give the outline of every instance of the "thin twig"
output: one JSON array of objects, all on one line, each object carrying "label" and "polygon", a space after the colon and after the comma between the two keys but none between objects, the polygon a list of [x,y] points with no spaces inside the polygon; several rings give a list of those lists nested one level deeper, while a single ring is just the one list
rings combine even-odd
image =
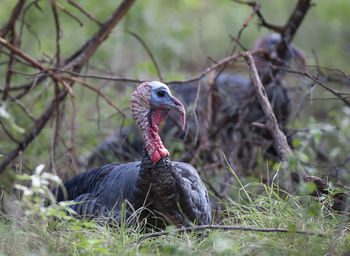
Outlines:
[{"label": "thin twig", "polygon": [[[47,69],[40,71],[36,73],[30,73],[13,70],[11,71],[14,73],[21,74],[27,76],[31,76],[44,77],[48,76],[49,72],[49,71],[55,73],[65,73],[70,74],[77,77],[81,77],[88,78],[104,80],[116,81],[127,82],[132,82],[139,83],[146,82],[146,80],[142,80],[131,78],[116,76],[109,76],[93,74],[81,74],[77,72],[72,71],[58,68],[47,68]],[[16,90],[25,89],[29,86],[27,85],[24,85],[16,87],[11,87],[10,90]]]},{"label": "thin twig", "polygon": [[[284,27],[279,26],[275,25],[272,24],[266,21],[266,20],[262,14],[259,10],[258,8],[256,11],[256,13],[257,15],[261,24],[261,26],[265,27],[276,32],[281,33],[284,31]],[[256,0],[255,2],[251,1],[247,2],[238,0],[233,0],[233,1],[238,3],[247,5],[255,9],[258,3]]]},{"label": "thin twig", "polygon": [[[58,98],[60,90],[58,83],[55,79],[54,81],[54,92],[56,105],[55,108],[55,124],[54,133],[52,137],[51,144],[50,161],[52,172],[57,175],[56,169],[56,165],[55,160],[56,153],[57,141],[59,137],[60,118],[59,103]],[[60,53],[61,55],[60,46],[60,31],[61,33],[59,18],[59,14],[58,16],[56,5],[52,4],[52,10],[54,18],[55,23],[56,37],[56,62],[55,67],[59,67],[61,60],[61,58]],[[74,140],[71,140],[72,147],[74,148]],[[74,107],[75,105],[75,102],[72,97],[72,101]],[[73,133],[72,135],[71,139],[72,137],[73,139]],[[74,112],[74,108],[73,109],[73,114]],[[72,120],[74,120],[73,117]]]},{"label": "thin twig", "polygon": [[80,27],[81,26],[85,25],[80,21],[80,19],[68,11],[61,5],[55,2],[57,1],[54,0],[45,0],[47,1],[53,5],[58,7],[62,11],[69,16],[79,23]]},{"label": "thin twig", "polygon": [[119,6],[116,10],[107,20],[93,36],[90,40],[86,41],[83,45],[67,58],[64,62],[66,64],[64,67],[65,69],[76,66],[81,66],[87,62],[89,58],[93,55],[102,42],[107,39],[112,30],[115,26],[131,7],[136,0],[124,0]]},{"label": "thin twig", "polygon": [[54,81],[55,85],[55,101],[56,105],[55,106],[55,122],[54,135],[52,136],[51,147],[50,158],[51,168],[53,171],[53,173],[57,175],[56,170],[56,164],[55,162],[57,142],[59,137],[60,119],[59,103],[58,99],[60,91],[57,81]]},{"label": "thin twig", "polygon": [[[7,98],[10,87],[12,75],[12,71],[11,71],[13,67],[15,60],[13,52],[11,50],[10,59],[8,65],[7,74],[6,72],[5,87],[3,92],[2,99],[0,100],[5,101]],[[12,30],[11,43],[14,44],[16,43],[16,39],[15,28],[14,26]]]},{"label": "thin twig", "polygon": [[25,114],[34,122],[36,122],[36,119],[30,112],[26,107],[20,100],[12,98],[9,94],[9,98],[22,109]]},{"label": "thin twig", "polygon": [[14,27],[14,25],[23,7],[26,0],[19,0],[15,6],[12,12],[8,22],[2,29],[1,27],[0,33],[0,37],[1,37],[5,36],[12,27]]},{"label": "thin twig", "polygon": [[131,31],[127,30],[125,32],[129,34],[138,40],[142,45],[151,59],[156,69],[158,77],[159,77],[160,81],[163,81],[163,77],[161,73],[160,69],[151,51],[147,45],[141,37],[135,33]]},{"label": "thin twig", "polygon": [[248,49],[242,45],[240,41],[231,35],[229,35],[230,39],[235,42],[235,43],[241,47],[241,49],[245,50],[243,51],[248,51]]},{"label": "thin twig", "polygon": [[[241,28],[238,33],[237,37],[234,41],[236,42],[233,47],[230,55],[233,55],[236,51],[237,47],[240,43],[240,39],[242,34],[244,30],[248,25],[248,24],[255,15],[259,10],[260,8],[260,4],[257,2],[255,2],[254,6],[253,11],[244,21]],[[225,65],[221,66],[220,70],[217,72],[213,81],[214,85],[215,88],[216,86],[215,82],[217,79],[226,68],[228,64],[228,61]]]},{"label": "thin twig", "polygon": [[212,230],[225,230],[229,231],[232,230],[247,231],[262,232],[269,233],[273,232],[286,233],[294,233],[306,235],[314,235],[322,237],[325,235],[324,233],[314,232],[313,231],[299,230],[292,231],[287,229],[281,228],[258,228],[254,227],[238,226],[213,225],[212,225],[201,225],[203,226],[198,226],[182,228],[177,229],[169,231],[156,232],[144,235],[139,238],[139,242],[140,241],[151,238],[157,237],[174,233],[191,232],[195,231]]},{"label": "thin twig", "polygon": [[70,77],[62,76],[63,79],[69,80],[80,83],[82,85],[90,89],[91,90],[95,91],[95,92],[106,100],[106,102],[119,112],[124,118],[127,116],[126,113],[117,106],[104,94],[99,90],[101,89],[96,88],[84,81],[80,79],[74,77]]},{"label": "thin twig", "polygon": [[[214,64],[207,68],[199,74],[190,78],[183,80],[178,80],[168,81],[165,83],[170,84],[172,83],[177,84],[187,84],[187,83],[199,80],[205,76],[210,72],[217,69],[222,66],[225,65],[230,62],[236,60],[243,55],[240,54],[242,53],[238,53],[230,56],[228,56]],[[254,54],[261,51],[254,51],[256,52],[251,52]]]},{"label": "thin twig", "polygon": [[[236,52],[236,50],[239,43],[240,45],[240,39],[242,34],[244,30],[248,25],[248,24],[255,15],[259,10],[261,6],[259,2],[257,1],[256,1],[253,7],[253,11],[252,12],[244,21],[240,30],[239,31],[237,36],[234,41],[237,42],[232,50],[231,55]],[[232,36],[231,39],[233,38]]]},{"label": "thin twig", "polygon": [[[16,30],[16,22],[24,5],[25,1],[26,0],[19,0],[13,10],[11,14],[11,16],[8,23],[0,30],[0,35],[1,37],[11,32],[10,37],[11,35],[11,42],[12,44],[16,44],[17,39]],[[4,90],[3,91],[2,99],[4,102],[7,98],[10,87],[12,74],[11,70],[15,61],[14,55],[12,51],[11,51],[10,55],[10,59],[8,63],[8,70],[6,75],[5,86]]]},{"label": "thin twig", "polygon": [[23,9],[23,11],[21,15],[21,23],[20,27],[19,38],[22,38],[23,33],[23,29],[25,25],[26,26],[29,32],[34,35],[34,36],[37,40],[40,48],[40,40],[36,33],[32,30],[30,26],[25,20],[26,15],[32,6],[36,7],[41,13],[42,11],[38,3],[41,0],[35,0],[31,2]]},{"label": "thin twig", "polygon": [[46,70],[47,68],[45,67],[39,62],[12,44],[8,42],[8,41],[1,37],[0,38],[0,43],[12,51],[17,55],[19,56],[30,63],[33,67],[38,68],[42,70]]},{"label": "thin twig", "polygon": [[340,99],[348,106],[350,106],[350,101],[343,97],[343,95],[350,95],[350,93],[342,92],[340,92],[332,88],[331,88],[319,80],[309,73],[305,71],[301,71],[288,68],[271,65],[273,68],[277,68],[283,71],[285,71],[291,73],[302,75],[309,78],[310,79],[316,83],[320,85],[327,90],[336,96]]},{"label": "thin twig", "polygon": [[0,124],[3,129],[3,130],[8,137],[13,141],[16,143],[17,143],[21,142],[15,138],[7,129],[5,125],[0,118]]},{"label": "thin twig", "polygon": [[76,8],[80,11],[86,16],[97,24],[97,25],[102,26],[103,23],[102,23],[99,21],[92,15],[76,3],[70,0],[67,0],[67,2]]},{"label": "thin twig", "polygon": [[61,31],[60,26],[59,17],[57,12],[56,5],[52,5],[52,9],[55,23],[56,37],[56,55],[55,53],[56,59],[56,66],[57,68],[60,64],[60,29]]},{"label": "thin twig", "polygon": [[319,65],[318,64],[316,65],[308,65],[308,67],[313,67],[320,68],[333,71],[336,71],[340,73],[348,80],[350,80],[350,75],[348,74],[343,70],[339,68],[328,67]]}]

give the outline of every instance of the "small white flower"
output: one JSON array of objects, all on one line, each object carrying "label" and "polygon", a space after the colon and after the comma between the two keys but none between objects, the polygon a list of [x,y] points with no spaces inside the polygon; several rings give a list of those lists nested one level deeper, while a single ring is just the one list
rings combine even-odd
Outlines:
[{"label": "small white flower", "polygon": [[344,113],[350,116],[350,107],[344,107],[343,110]]},{"label": "small white flower", "polygon": [[43,170],[45,167],[45,165],[43,164],[38,165],[35,169],[35,173],[36,175],[40,175]]},{"label": "small white flower", "polygon": [[37,176],[34,175],[31,177],[32,181],[32,187],[40,187],[41,183],[40,178]]}]

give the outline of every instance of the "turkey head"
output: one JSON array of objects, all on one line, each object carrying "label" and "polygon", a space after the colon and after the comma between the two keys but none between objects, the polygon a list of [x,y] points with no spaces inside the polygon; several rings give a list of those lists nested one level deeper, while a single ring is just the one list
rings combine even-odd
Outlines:
[{"label": "turkey head", "polygon": [[186,120],[185,117],[185,109],[183,104],[175,97],[171,93],[167,85],[157,81],[143,83],[136,88],[131,97],[130,104],[132,114],[134,119],[141,130],[145,145],[146,150],[150,156],[153,163],[158,162],[163,157],[169,157],[170,155],[168,151],[164,146],[158,134],[158,124],[167,119],[169,112],[173,109],[179,112],[181,117],[181,123],[182,129],[184,129]]}]

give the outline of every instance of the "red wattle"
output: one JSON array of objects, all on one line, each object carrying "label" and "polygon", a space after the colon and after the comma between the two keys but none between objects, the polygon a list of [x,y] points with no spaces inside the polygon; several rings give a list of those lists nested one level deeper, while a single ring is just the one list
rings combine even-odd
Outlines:
[{"label": "red wattle", "polygon": [[169,157],[170,155],[167,149],[165,148],[161,148],[154,150],[151,154],[151,158],[152,162],[156,163],[157,162],[163,157]]},{"label": "red wattle", "polygon": [[167,149],[166,148],[162,148],[157,151],[160,153],[161,157],[169,157],[170,155]]},{"label": "red wattle", "polygon": [[158,151],[153,151],[151,155],[151,159],[153,163],[154,163],[158,162],[161,158],[160,153],[159,155]]}]

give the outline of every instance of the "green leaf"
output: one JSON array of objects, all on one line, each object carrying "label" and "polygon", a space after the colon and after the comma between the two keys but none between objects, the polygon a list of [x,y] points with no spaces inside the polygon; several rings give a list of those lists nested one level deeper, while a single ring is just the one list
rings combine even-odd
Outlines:
[{"label": "green leaf", "polygon": [[303,162],[304,162],[308,163],[310,160],[309,156],[304,153],[300,151],[296,152],[297,157]]},{"label": "green leaf", "polygon": [[293,145],[294,147],[298,147],[302,145],[302,144],[301,140],[297,139],[294,139],[293,141]]},{"label": "green leaf", "polygon": [[321,205],[319,203],[315,203],[311,205],[308,208],[308,212],[310,216],[318,216],[320,212],[321,208]]},{"label": "green leaf", "polygon": [[298,188],[298,192],[302,195],[309,195],[313,193],[316,189],[316,185],[314,183],[310,183],[302,182],[300,184],[299,182]]}]

